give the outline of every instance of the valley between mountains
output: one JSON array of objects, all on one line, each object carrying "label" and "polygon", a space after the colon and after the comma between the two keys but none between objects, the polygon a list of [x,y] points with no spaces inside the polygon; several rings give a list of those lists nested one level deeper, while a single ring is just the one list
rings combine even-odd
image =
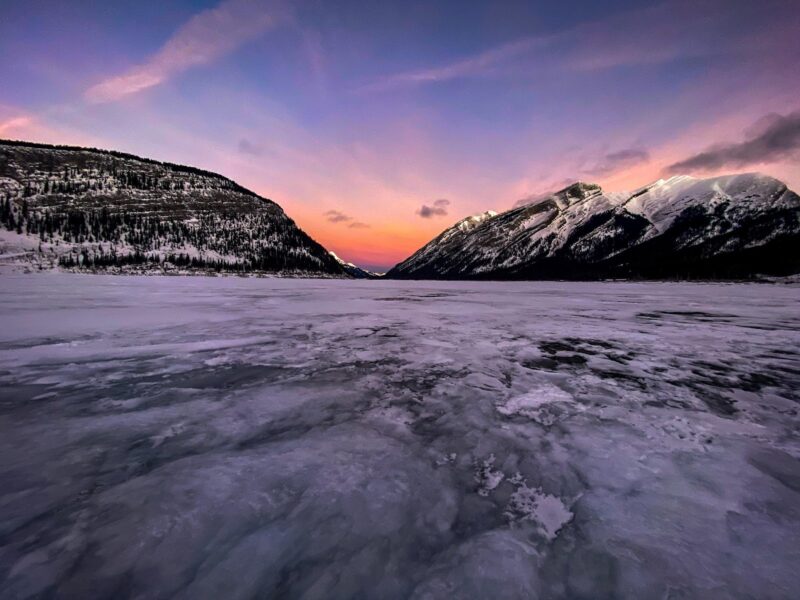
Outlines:
[{"label": "valley between mountains", "polygon": [[[161,274],[233,274],[319,277],[370,278],[376,275],[342,260],[302,231],[278,205],[219,175],[189,167],[155,161],[111,151],[0,140],[0,265],[19,269]],[[800,197],[779,180],[761,174],[749,173],[703,179],[683,175],[657,181],[632,192],[608,193],[595,184],[579,182],[550,195],[500,213],[488,211],[460,220],[385,274],[397,279],[587,280],[606,279],[755,279],[766,276],[785,276],[800,272]]]}]

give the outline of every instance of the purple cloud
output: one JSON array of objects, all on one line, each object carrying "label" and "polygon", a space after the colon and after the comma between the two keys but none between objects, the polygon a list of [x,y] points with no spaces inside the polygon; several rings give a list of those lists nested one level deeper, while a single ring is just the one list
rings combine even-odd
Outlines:
[{"label": "purple cloud", "polygon": [[750,128],[748,138],[741,143],[720,144],[668,166],[665,171],[671,174],[698,171],[705,171],[726,168],[741,168],[749,165],[770,163],[800,157],[800,110],[784,115],[771,114],[764,117]]},{"label": "purple cloud", "polygon": [[435,216],[447,216],[447,208],[450,204],[450,201],[446,199],[437,199],[430,205],[423,204],[417,212],[418,215],[423,218],[431,218]]}]

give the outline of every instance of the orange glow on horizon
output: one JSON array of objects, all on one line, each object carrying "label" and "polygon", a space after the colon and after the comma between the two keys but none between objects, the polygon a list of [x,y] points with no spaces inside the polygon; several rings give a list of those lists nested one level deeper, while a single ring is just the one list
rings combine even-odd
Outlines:
[{"label": "orange glow on horizon", "polygon": [[[517,200],[548,184],[530,176],[499,185],[490,182],[483,188],[472,186],[466,178],[458,182],[462,187],[449,188],[453,173],[442,173],[440,183],[411,171],[413,164],[398,176],[401,186],[376,174],[386,165],[377,158],[347,161],[335,149],[323,148],[318,155],[299,152],[291,156],[286,168],[277,168],[263,160],[237,156],[192,133],[170,131],[174,146],[161,146],[153,153],[147,144],[132,147],[93,137],[81,131],[54,125],[52,120],[0,106],[0,137],[49,143],[117,149],[148,157],[196,166],[220,173],[277,202],[300,227],[325,247],[349,262],[387,269],[405,259],[445,229],[466,216],[487,210],[502,212],[511,208]],[[610,192],[630,191],[663,177],[667,166],[707,147],[715,140],[734,138],[752,119],[749,114],[691,128],[659,147],[651,149],[650,160],[598,178],[570,174],[567,165],[552,165],[550,181],[591,180]],[[791,189],[800,190],[800,164],[784,163],[757,165],[740,171],[760,171],[783,180]],[[420,204],[445,195],[452,200],[447,215],[424,219],[417,214]],[[346,213],[348,221],[330,222],[325,214],[332,209]],[[693,173],[697,178],[731,173],[730,168],[715,172]],[[420,151],[414,142],[402,150],[415,157]],[[426,154],[422,162],[434,160]],[[365,226],[351,227],[355,221]]]}]

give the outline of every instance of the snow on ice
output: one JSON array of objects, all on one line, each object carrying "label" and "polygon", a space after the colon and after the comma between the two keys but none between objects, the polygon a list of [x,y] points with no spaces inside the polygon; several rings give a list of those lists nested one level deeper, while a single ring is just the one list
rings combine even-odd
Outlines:
[{"label": "snow on ice", "polygon": [[3,276],[0,297],[0,592],[1,597],[350,598],[795,598],[800,585],[800,418],[800,287],[793,285],[634,283],[485,283],[133,277],[45,274]]}]

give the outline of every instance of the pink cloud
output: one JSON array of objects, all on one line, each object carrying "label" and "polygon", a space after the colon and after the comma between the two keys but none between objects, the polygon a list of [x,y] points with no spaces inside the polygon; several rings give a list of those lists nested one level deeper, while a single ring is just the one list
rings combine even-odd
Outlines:
[{"label": "pink cloud", "polygon": [[0,122],[0,135],[9,135],[17,131],[26,130],[33,122],[33,118],[25,116],[21,116],[19,117],[13,117]]},{"label": "pink cloud", "polygon": [[214,8],[200,12],[178,29],[159,51],[143,64],[134,67],[121,75],[113,76],[94,85],[85,91],[85,97],[89,102],[98,103],[114,101],[160,84],[175,75],[193,67],[208,63],[231,52],[244,43],[256,37],[285,18],[285,14],[276,3],[269,0],[226,0]]},{"label": "pink cloud", "polygon": [[73,129],[65,125],[57,125],[50,122],[47,118],[40,115],[32,114],[16,107],[0,105],[0,138],[22,140],[56,144],[65,142],[82,145],[92,146],[103,145],[98,138]]}]

